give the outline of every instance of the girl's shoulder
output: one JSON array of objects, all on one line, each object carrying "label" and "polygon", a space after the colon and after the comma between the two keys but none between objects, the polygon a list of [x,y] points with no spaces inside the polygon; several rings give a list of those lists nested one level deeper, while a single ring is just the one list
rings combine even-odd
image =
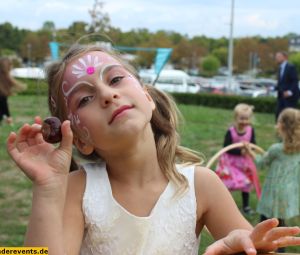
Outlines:
[{"label": "girl's shoulder", "polygon": [[86,175],[84,169],[79,169],[81,170],[76,170],[69,173],[68,180],[67,194],[66,201],[68,201],[68,207],[75,208],[77,208],[81,206],[85,190],[85,185]]},{"label": "girl's shoulder", "polygon": [[269,147],[269,151],[282,151],[283,149],[283,144],[281,143],[275,143],[273,144]]},{"label": "girl's shoulder", "polygon": [[202,187],[206,187],[208,184],[208,188],[217,183],[219,183],[219,178],[216,173],[212,170],[206,167],[200,166],[195,166],[195,186]]},{"label": "girl's shoulder", "polygon": [[281,143],[277,143],[273,144],[269,147],[268,152],[269,154],[274,155],[278,155],[283,153],[283,144]]},{"label": "girl's shoulder", "polygon": [[75,193],[77,190],[78,194],[82,194],[84,194],[83,193],[85,189],[86,177],[86,173],[84,169],[80,168],[79,170],[76,170],[69,173],[68,183],[68,187],[70,187]]}]

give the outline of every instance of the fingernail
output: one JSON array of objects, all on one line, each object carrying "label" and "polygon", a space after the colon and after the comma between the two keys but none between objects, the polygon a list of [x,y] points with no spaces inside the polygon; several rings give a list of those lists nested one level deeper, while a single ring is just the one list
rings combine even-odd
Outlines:
[{"label": "fingernail", "polygon": [[34,123],[36,124],[32,124],[33,129],[34,128],[41,129],[42,125],[38,124]]},{"label": "fingernail", "polygon": [[256,254],[256,250],[253,248],[249,248],[248,250],[247,248],[247,253]]}]

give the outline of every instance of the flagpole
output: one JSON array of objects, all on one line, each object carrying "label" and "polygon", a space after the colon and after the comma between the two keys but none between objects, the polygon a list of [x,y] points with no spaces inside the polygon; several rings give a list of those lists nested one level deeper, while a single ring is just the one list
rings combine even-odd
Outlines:
[{"label": "flagpole", "polygon": [[231,0],[231,10],[230,27],[229,43],[228,56],[228,86],[230,91],[232,91],[233,90],[232,85],[232,81],[233,63],[233,33],[234,15],[234,0]]}]

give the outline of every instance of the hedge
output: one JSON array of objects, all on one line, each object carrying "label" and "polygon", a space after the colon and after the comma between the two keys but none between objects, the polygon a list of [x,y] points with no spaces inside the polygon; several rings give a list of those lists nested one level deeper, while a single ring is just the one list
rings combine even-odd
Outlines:
[{"label": "hedge", "polygon": [[184,93],[171,93],[176,102],[180,104],[199,105],[207,106],[217,108],[229,109],[233,109],[236,104],[241,103],[246,103],[254,106],[255,112],[274,113],[276,108],[276,98],[272,97],[263,97],[253,98],[244,96],[232,95],[222,95],[218,94],[200,93],[196,94]]}]

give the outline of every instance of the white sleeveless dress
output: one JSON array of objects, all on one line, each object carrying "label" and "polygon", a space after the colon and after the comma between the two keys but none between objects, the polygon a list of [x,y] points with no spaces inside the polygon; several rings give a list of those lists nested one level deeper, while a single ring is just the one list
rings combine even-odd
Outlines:
[{"label": "white sleeveless dress", "polygon": [[177,167],[180,172],[186,176],[189,182],[189,190],[182,196],[174,199],[175,185],[170,181],[167,186],[160,196],[149,216],[145,217],[139,217],[132,214],[125,209],[114,199],[109,181],[105,163],[90,163],[83,166],[86,172],[86,187],[83,198],[83,211],[85,219],[85,230],[80,255],[90,255],[94,254],[101,255],[197,255],[199,246],[200,238],[195,235],[196,221],[196,201],[194,185],[194,166],[184,167],[183,168]]}]

